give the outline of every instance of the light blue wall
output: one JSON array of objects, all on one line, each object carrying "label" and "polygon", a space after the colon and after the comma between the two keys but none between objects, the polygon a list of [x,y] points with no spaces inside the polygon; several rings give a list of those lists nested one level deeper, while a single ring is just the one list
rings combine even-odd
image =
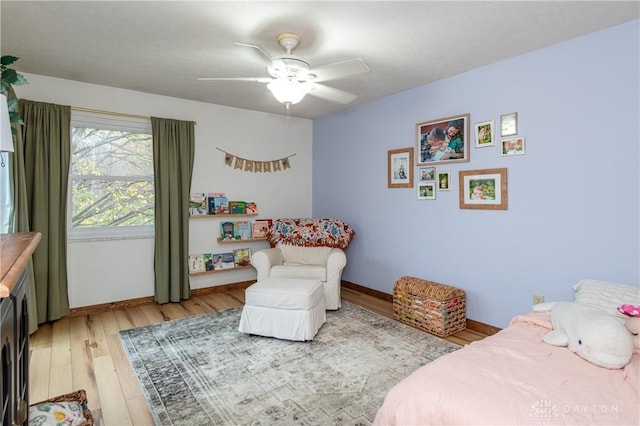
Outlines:
[{"label": "light blue wall", "polygon": [[[313,172],[313,215],[337,217],[349,222],[358,232],[347,252],[348,264],[343,275],[344,280],[391,294],[394,281],[402,275],[412,275],[461,287],[467,291],[468,318],[504,328],[513,316],[530,310],[533,293],[543,294],[547,300],[573,300],[571,286],[584,277],[639,285],[639,209],[640,21],[635,21],[423,86],[314,121]],[[526,155],[501,157],[499,147],[470,148],[470,162],[438,166],[436,170],[452,172],[452,191],[437,193],[437,200],[416,200],[416,189],[387,189],[387,150],[415,146],[416,123],[470,112],[470,124],[494,119],[498,128],[501,113],[518,112],[518,135],[526,138]],[[459,210],[458,171],[500,167],[508,168],[508,211]]]}]

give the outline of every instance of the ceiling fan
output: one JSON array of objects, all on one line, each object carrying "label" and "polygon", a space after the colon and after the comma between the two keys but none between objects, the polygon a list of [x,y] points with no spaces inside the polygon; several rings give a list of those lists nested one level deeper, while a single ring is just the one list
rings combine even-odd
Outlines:
[{"label": "ceiling fan", "polygon": [[267,83],[267,87],[278,101],[284,104],[288,110],[292,104],[300,102],[306,94],[332,101],[345,104],[352,102],[358,96],[352,93],[321,84],[322,82],[344,78],[368,72],[370,67],[361,59],[356,58],[312,68],[308,61],[292,53],[293,49],[297,47],[301,39],[299,35],[291,33],[282,33],[275,38],[286,53],[273,57],[269,56],[262,48],[254,44],[240,43],[235,43],[236,45],[254,48],[264,56],[270,77],[202,77],[197,80],[210,81],[245,81]]}]

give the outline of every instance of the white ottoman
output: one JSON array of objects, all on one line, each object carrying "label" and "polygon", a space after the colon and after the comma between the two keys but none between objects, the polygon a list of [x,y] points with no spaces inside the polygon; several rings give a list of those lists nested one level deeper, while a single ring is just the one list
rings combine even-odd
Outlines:
[{"label": "white ottoman", "polygon": [[269,277],[252,285],[245,290],[245,303],[241,316],[239,328],[240,332],[283,339],[301,341],[312,340],[326,320],[326,314],[322,282],[313,280],[288,278],[277,278]]}]

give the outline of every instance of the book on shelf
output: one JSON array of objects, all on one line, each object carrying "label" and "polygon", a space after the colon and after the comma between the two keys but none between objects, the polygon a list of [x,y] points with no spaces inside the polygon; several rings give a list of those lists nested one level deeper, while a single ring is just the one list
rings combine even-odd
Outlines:
[{"label": "book on shelf", "polygon": [[248,240],[252,239],[252,229],[250,221],[236,221],[234,224],[234,239],[239,240]]},{"label": "book on shelf", "polygon": [[255,220],[252,224],[252,234],[254,239],[265,238],[267,237],[267,234],[270,226],[268,221],[264,220]]},{"label": "book on shelf", "polygon": [[195,254],[189,256],[189,273],[204,272],[206,271],[204,260],[204,254]]},{"label": "book on shelf", "polygon": [[216,215],[215,198],[225,197],[225,193],[212,192],[207,194],[207,198],[208,214],[211,215]]},{"label": "book on shelf", "polygon": [[246,213],[249,214],[257,214],[258,212],[257,204],[254,202],[247,202],[246,205]]},{"label": "book on shelf", "polygon": [[227,221],[220,224],[221,228],[221,239],[224,240],[233,240],[235,236],[235,226],[234,222],[231,222]]},{"label": "book on shelf", "polygon": [[189,204],[189,212],[191,216],[207,215],[207,201],[205,193],[190,193]]},{"label": "book on shelf", "polygon": [[238,267],[251,265],[251,248],[243,248],[239,249],[233,250],[233,256],[235,264]]},{"label": "book on shelf", "polygon": [[213,198],[214,208],[215,214],[229,214],[229,203],[227,197],[223,196],[217,196]]},{"label": "book on shelf", "polygon": [[210,271],[213,270],[212,254],[210,253],[205,253],[203,254],[205,269],[206,271]]},{"label": "book on shelf", "polygon": [[235,267],[235,265],[233,253],[230,252],[226,253],[218,253],[212,255],[213,263],[213,270],[217,270],[230,269]]},{"label": "book on shelf", "polygon": [[229,212],[232,214],[246,214],[246,202],[242,201],[229,201],[228,204]]}]

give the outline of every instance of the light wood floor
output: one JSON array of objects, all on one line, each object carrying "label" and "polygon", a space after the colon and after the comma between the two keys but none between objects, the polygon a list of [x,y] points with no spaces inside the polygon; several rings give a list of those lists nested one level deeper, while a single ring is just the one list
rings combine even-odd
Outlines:
[{"label": "light wood floor", "polygon": [[[94,416],[96,426],[154,425],[137,379],[121,346],[118,331],[209,312],[242,306],[244,302],[244,288],[197,296],[183,302],[160,305],[154,303],[92,315],[76,316],[59,320],[51,324],[42,325],[30,338],[30,404],[81,389],[86,389],[89,406]],[[392,303],[343,287],[342,292],[343,299],[390,318],[393,310]],[[466,330],[446,339],[462,345],[487,336],[482,333]]]}]

